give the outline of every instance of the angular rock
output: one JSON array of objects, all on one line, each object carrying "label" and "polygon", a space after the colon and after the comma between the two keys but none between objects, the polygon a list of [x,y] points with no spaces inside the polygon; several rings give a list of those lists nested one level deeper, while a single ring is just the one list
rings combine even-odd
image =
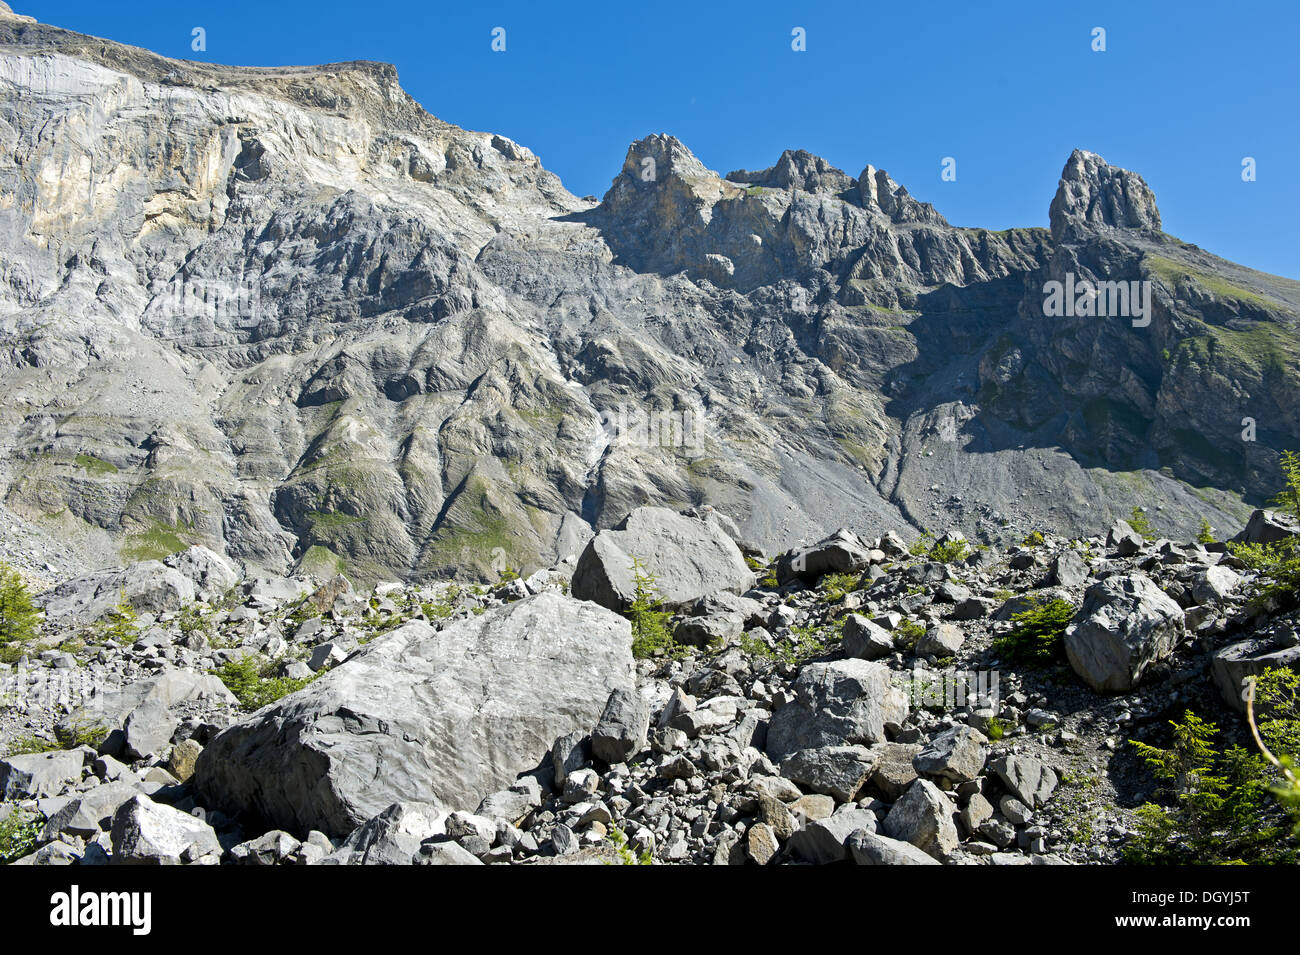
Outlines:
[{"label": "angular rock", "polygon": [[203,820],[169,806],[157,803],[140,794],[123,804],[114,813],[111,830],[113,864],[122,865],[173,865],[199,863],[213,864],[220,859],[222,848],[212,827]]},{"label": "angular rock", "polygon": [[916,645],[915,652],[920,656],[950,657],[958,651],[964,643],[965,637],[961,629],[953,624],[941,623],[931,627],[921,636]]},{"label": "angular rock", "polygon": [[1028,756],[1003,756],[993,761],[991,767],[1012,795],[1031,808],[1038,808],[1045,804],[1054,791],[1059,781],[1055,772],[1039,760]]},{"label": "angular rock", "polygon": [[974,779],[982,772],[988,749],[988,740],[982,733],[968,726],[959,725],[937,735],[914,757],[913,764],[919,773],[931,777],[948,779],[956,784]]},{"label": "angular rock", "polygon": [[892,635],[886,630],[859,614],[849,614],[845,619],[842,645],[847,656],[867,660],[875,660],[888,656],[894,652],[894,641]]},{"label": "angular rock", "polygon": [[845,807],[828,818],[812,822],[794,833],[787,843],[787,848],[793,856],[806,862],[822,865],[843,861],[849,857],[849,850],[846,844],[849,836],[860,830],[875,832],[877,828],[877,821],[874,813],[865,809]]},{"label": "angular rock", "polygon": [[1265,544],[1277,543],[1300,534],[1300,523],[1286,513],[1263,509],[1255,509],[1243,530],[1232,539],[1234,543]]},{"label": "angular rock", "polygon": [[57,750],[50,752],[10,756],[0,760],[0,801],[26,799],[56,795],[66,786],[81,780],[84,762],[82,754],[77,751]]},{"label": "angular rock", "polygon": [[1132,689],[1149,665],[1171,654],[1184,631],[1184,611],[1149,578],[1140,573],[1108,577],[1088,589],[1083,604],[1065,631],[1064,640],[1066,653],[1073,670],[1097,692],[1126,692]]},{"label": "angular rock", "polygon": [[645,572],[655,577],[654,590],[666,608],[676,609],[720,590],[740,595],[751,587],[754,577],[735,542],[715,523],[686,517],[663,507],[639,507],[613,528],[601,531],[587,544],[574,570],[570,591],[576,599],[592,601],[611,610],[624,611],[632,602],[636,589],[633,570],[633,557],[641,561]]},{"label": "angular rock", "polygon": [[888,837],[866,830],[858,830],[849,835],[846,845],[855,863],[861,865],[940,865],[941,863],[919,848],[908,842]]},{"label": "angular rock", "polygon": [[799,750],[831,745],[885,742],[885,726],[901,724],[907,712],[907,700],[903,690],[892,685],[890,670],[878,663],[852,659],[827,663],[815,663],[804,666],[792,686],[795,698],[777,711],[771,719],[767,737],[767,754],[781,762]]},{"label": "angular rock", "polygon": [[840,802],[848,802],[854,799],[868,777],[875,769],[879,756],[878,751],[862,746],[826,746],[801,750],[782,760],[781,771],[783,776],[814,792],[831,796]]},{"label": "angular rock", "polygon": [[194,781],[210,802],[230,812],[248,812],[292,833],[315,828],[330,835],[344,835],[390,804],[408,800],[437,803],[447,809],[476,807],[487,794],[509,785],[520,774],[535,767],[556,737],[594,725],[613,689],[634,687],[628,621],[596,606],[548,591],[445,626],[440,632],[421,622],[411,622],[369,643],[345,665],[213,738],[199,758]]},{"label": "angular rock", "polygon": [[1222,601],[1241,586],[1243,580],[1241,576],[1229,568],[1221,566],[1212,566],[1200,572],[1192,579],[1192,597],[1198,605]]},{"label": "angular rock", "polygon": [[356,865],[411,865],[424,840],[445,835],[447,813],[435,805],[414,801],[403,801],[392,804],[356,828],[344,841],[337,851],[325,861],[329,864]]},{"label": "angular rock", "polygon": [[650,715],[649,708],[636,689],[629,690],[619,688],[611,693],[603,711],[591,735],[592,752],[595,757],[611,765],[626,761],[645,747]]},{"label": "angular rock", "polygon": [[845,528],[841,528],[833,534],[813,545],[796,549],[778,559],[776,563],[776,575],[779,583],[784,584],[796,579],[811,583],[827,573],[853,573],[865,570],[870,564],[870,548],[857,535]]},{"label": "angular rock", "polygon": [[1300,672],[1300,646],[1279,647],[1273,638],[1263,637],[1239,642],[1228,646],[1216,652],[1211,660],[1211,671],[1214,682],[1225,702],[1240,713],[1245,711],[1245,681],[1247,677],[1261,675],[1266,669],[1286,667]]},{"label": "angular rock", "polygon": [[889,837],[910,843],[936,859],[943,860],[957,847],[959,839],[953,818],[955,809],[948,797],[929,780],[918,779],[891,808],[883,823],[883,833]]}]

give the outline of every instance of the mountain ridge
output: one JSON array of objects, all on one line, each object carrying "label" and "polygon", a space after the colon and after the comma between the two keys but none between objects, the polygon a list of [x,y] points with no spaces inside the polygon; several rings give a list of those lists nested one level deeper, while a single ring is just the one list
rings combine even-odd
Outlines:
[{"label": "mountain ridge", "polygon": [[[1067,161],[1047,230],[958,228],[871,164],[856,179],[804,150],[787,150],[768,169],[712,173],[674,136],[638,139],[601,202],[576,198],[522,145],[436,120],[400,88],[394,67],[360,61],[311,67],[224,67],[180,61],[5,15],[0,17],[0,81],[7,89],[3,134],[13,156],[1,171],[0,241],[14,253],[0,288],[0,357],[7,382],[0,409],[0,493],[15,518],[55,531],[95,563],[149,556],[200,542],[252,566],[412,579],[554,562],[640,504],[718,507],[755,543],[777,550],[848,524],[875,535],[890,527],[959,528],[977,540],[1010,539],[1037,527],[1079,532],[1143,505],[1175,532],[1238,521],[1277,484],[1277,451],[1300,444],[1296,322],[1300,284],[1230,264],[1162,233],[1154,196],[1141,178],[1077,149]],[[1040,289],[1070,272],[1082,279],[1152,282],[1153,330],[1079,317],[1047,328]],[[607,423],[617,407],[697,415],[707,451],[615,440]],[[1257,442],[1238,438],[1245,416],[1258,421]]]}]

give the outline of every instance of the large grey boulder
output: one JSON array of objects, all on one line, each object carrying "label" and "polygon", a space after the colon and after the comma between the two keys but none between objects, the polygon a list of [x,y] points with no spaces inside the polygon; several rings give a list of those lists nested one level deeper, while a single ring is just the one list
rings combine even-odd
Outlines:
[{"label": "large grey boulder", "polygon": [[112,731],[124,729],[137,711],[141,711],[141,731],[149,725],[151,738],[165,731],[169,739],[176,723],[169,728],[158,726],[167,720],[181,704],[199,702],[213,706],[238,706],[238,701],[217,676],[184,669],[169,669],[158,675],[135,681],[111,692],[94,697],[59,723],[60,728],[67,730],[93,726]]},{"label": "large grey boulder", "polygon": [[198,589],[214,595],[221,595],[237,584],[241,573],[232,561],[206,547],[197,545],[165,558],[163,563],[191,581]]},{"label": "large grey boulder", "polygon": [[64,582],[42,598],[48,621],[87,623],[101,618],[124,599],[138,612],[159,613],[178,610],[195,599],[196,593],[195,583],[178,570],[153,559],[132,564],[123,570],[99,572]]},{"label": "large grey boulder", "polygon": [[677,609],[701,598],[721,591],[739,594],[752,587],[754,577],[735,542],[715,522],[693,519],[661,507],[640,507],[633,511],[616,527],[600,531],[588,544],[576,564],[570,590],[576,599],[592,601],[612,610],[626,610],[635,596],[633,558],[640,561],[646,572],[655,578],[653,589],[666,607]]},{"label": "large grey boulder", "polygon": [[214,864],[220,859],[222,848],[213,829],[204,820],[169,806],[154,802],[145,796],[140,795],[122,804],[114,814],[111,830],[114,865],[173,865],[199,863]]},{"label": "large grey boulder", "polygon": [[1065,630],[1064,643],[1068,659],[1075,672],[1097,692],[1128,692],[1151,664],[1168,656],[1184,633],[1184,611],[1149,578],[1141,573],[1108,577],[1088,589],[1081,607]]},{"label": "large grey boulder", "polygon": [[415,801],[405,801],[392,804],[356,828],[325,862],[336,865],[411,865],[424,840],[445,835],[448,813],[432,804]]},{"label": "large grey boulder", "polygon": [[783,584],[796,579],[811,582],[827,573],[850,573],[864,571],[870,564],[870,546],[854,533],[845,528],[841,528],[828,537],[812,545],[797,548],[779,558],[776,562],[776,573],[778,582]]},{"label": "large grey boulder", "polygon": [[814,792],[831,796],[841,803],[853,800],[878,763],[881,752],[859,745],[829,746],[800,750],[784,760],[781,765],[782,776]]},{"label": "large grey boulder", "polygon": [[936,859],[942,860],[958,846],[959,838],[954,818],[955,807],[950,800],[933,782],[918,778],[890,809],[883,823],[883,833],[888,837],[909,843]]},{"label": "large grey boulder", "polygon": [[206,746],[197,763],[194,782],[213,804],[232,812],[245,812],[295,834],[314,828],[341,837],[394,802],[425,801],[450,810],[476,808],[485,796],[513,784],[517,776],[538,766],[558,736],[589,732],[602,713],[612,689],[632,690],[634,675],[629,622],[607,610],[550,591],[448,625],[438,632],[424,622],[412,622],[378,638],[314,683],[222,732]]},{"label": "large grey boulder", "polygon": [[1032,808],[1039,808],[1049,800],[1059,782],[1057,773],[1035,757],[1007,755],[999,758],[992,763],[991,767],[1008,790],[1013,795],[1023,804]]},{"label": "large grey boulder", "polygon": [[914,765],[918,772],[927,776],[946,779],[956,784],[975,779],[983,769],[988,750],[988,739],[973,727],[959,725],[937,735],[913,758]]},{"label": "large grey boulder", "polygon": [[886,741],[885,726],[901,724],[908,710],[905,692],[891,683],[891,670],[878,663],[857,659],[825,663],[815,663],[804,666],[792,686],[795,698],[777,710],[771,719],[766,742],[767,754],[779,763],[800,750],[826,746],[881,743]]},{"label": "large grey boulder", "polygon": [[60,750],[51,752],[9,756],[0,761],[0,801],[32,798],[57,795],[64,786],[80,781],[84,762],[81,752]]},{"label": "large grey boulder", "polygon": [[1211,671],[1214,682],[1225,702],[1239,712],[1245,712],[1244,682],[1247,677],[1261,675],[1266,669],[1283,667],[1300,670],[1300,646],[1281,646],[1271,637],[1257,637],[1227,646],[1216,652],[1211,661]]},{"label": "large grey boulder", "polygon": [[869,810],[847,806],[826,818],[813,821],[793,833],[788,842],[788,849],[794,857],[813,864],[828,864],[843,861],[849,857],[850,851],[846,843],[851,835],[862,830],[873,832],[878,828],[875,814]]},{"label": "large grey boulder", "polygon": [[1263,544],[1277,543],[1300,534],[1300,525],[1289,514],[1263,509],[1256,509],[1248,520],[1246,526],[1231,540],[1238,543]]}]

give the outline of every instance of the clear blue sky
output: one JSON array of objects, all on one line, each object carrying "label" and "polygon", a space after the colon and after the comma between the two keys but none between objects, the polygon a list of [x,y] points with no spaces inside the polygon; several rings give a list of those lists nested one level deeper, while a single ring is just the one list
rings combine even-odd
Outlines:
[{"label": "clear blue sky", "polygon": [[[784,148],[806,148],[856,176],[867,162],[882,168],[957,224],[996,228],[1044,224],[1061,167],[1073,147],[1084,147],[1143,175],[1156,192],[1166,231],[1247,266],[1300,278],[1300,3],[1290,0],[1240,3],[1200,0],[1074,0],[847,2],[489,2],[322,2],[229,0],[212,4],[143,0],[120,5],[88,0],[11,0],[16,13],[178,57],[247,65],[281,65],[371,58],[396,64],[405,88],[433,114],[464,127],[501,133],[533,149],[575,194],[603,195],[632,141],[654,131],[674,134],[718,172],[769,166]],[[207,52],[191,52],[191,29],[207,29]],[[957,181],[940,181],[941,159],[957,159]],[[791,29],[806,28],[807,52],[791,51]],[[1241,181],[1244,156],[1257,159],[1258,181]],[[1106,28],[1107,52],[1091,51],[1091,30]],[[491,52],[491,30],[506,28],[506,52]]]}]

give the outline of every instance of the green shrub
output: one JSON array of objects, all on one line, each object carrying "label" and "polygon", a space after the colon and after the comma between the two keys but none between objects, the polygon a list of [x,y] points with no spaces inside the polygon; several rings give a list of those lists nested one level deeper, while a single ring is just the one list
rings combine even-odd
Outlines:
[{"label": "green shrub", "polygon": [[1002,720],[995,717],[991,717],[987,720],[986,727],[986,732],[990,741],[997,742],[1001,740],[1005,735],[1006,727]]},{"label": "green shrub", "polygon": [[1237,745],[1221,751],[1214,744],[1219,732],[1217,725],[1186,712],[1182,722],[1170,721],[1174,736],[1168,748],[1129,741],[1149,766],[1155,778],[1166,784],[1159,794],[1167,804],[1149,802],[1138,808],[1135,838],[1125,849],[1125,861],[1136,864],[1294,863],[1300,860],[1282,805],[1273,794],[1266,761]]},{"label": "green shrub", "polygon": [[666,625],[671,614],[662,610],[662,603],[654,588],[656,577],[648,572],[640,559],[633,556],[634,596],[626,614],[631,623],[633,639],[632,648],[633,656],[637,658],[648,658],[660,653],[674,654],[681,651]]},{"label": "green shrub", "polygon": [[0,647],[26,642],[37,635],[40,614],[33,604],[28,590],[21,576],[7,564],[0,560]]},{"label": "green shrub", "polygon": [[992,644],[993,650],[1011,660],[1033,666],[1045,666],[1060,662],[1064,657],[1063,634],[1075,608],[1065,600],[1055,599],[1045,604],[1038,603],[1013,615],[1012,620],[1015,626],[1006,634],[995,639]]},{"label": "green shrub", "polygon": [[828,603],[834,603],[843,599],[847,594],[859,589],[861,582],[861,575],[852,573],[830,573],[823,576],[820,581],[821,599]]},{"label": "green shrub", "polygon": [[617,825],[611,825],[606,839],[613,846],[619,862],[606,861],[606,864],[631,865],[653,865],[652,853],[644,849],[638,853],[634,852],[625,833]]},{"label": "green shrub", "polygon": [[1284,488],[1274,499],[1274,505],[1280,510],[1300,520],[1300,453],[1287,450],[1282,452],[1280,466],[1284,476]]},{"label": "green shrub", "polygon": [[1300,589],[1300,545],[1294,537],[1271,544],[1250,544],[1233,542],[1228,544],[1229,551],[1261,575],[1264,583],[1256,583],[1256,600],[1276,599],[1284,603],[1294,602]]},{"label": "green shrub", "polygon": [[937,542],[930,548],[928,555],[931,560],[943,563],[953,563],[963,559],[968,555],[970,549],[967,540],[956,540],[947,543]]},{"label": "green shrub", "polygon": [[926,632],[926,628],[923,624],[904,618],[893,631],[896,646],[902,649],[911,649]]},{"label": "green shrub", "polygon": [[1138,506],[1133,506],[1128,522],[1133,530],[1146,540],[1153,540],[1155,536],[1153,527],[1144,510]]},{"label": "green shrub", "polygon": [[1215,539],[1212,528],[1207,519],[1202,518],[1200,522],[1200,528],[1197,535],[1197,541],[1202,544],[1207,544],[1214,543]]},{"label": "green shrub", "polygon": [[212,671],[226,686],[246,711],[254,711],[276,701],[289,694],[304,688],[320,676],[323,670],[309,678],[270,677],[266,672],[274,662],[259,663],[258,657],[247,655],[229,662]]},{"label": "green shrub", "polygon": [[917,557],[927,556],[934,542],[933,535],[928,532],[923,531],[909,546],[908,550],[911,555]]},{"label": "green shrub", "polygon": [[131,603],[127,600],[124,588],[119,593],[119,601],[98,624],[99,637],[110,640],[122,645],[133,644],[139,637],[136,613]]},{"label": "green shrub", "polygon": [[1041,531],[1034,530],[1023,539],[1023,546],[1033,548],[1045,544],[1045,538]]},{"label": "green shrub", "polygon": [[42,816],[15,807],[0,823],[0,865],[6,865],[33,852],[38,847],[40,834],[45,825]]}]

